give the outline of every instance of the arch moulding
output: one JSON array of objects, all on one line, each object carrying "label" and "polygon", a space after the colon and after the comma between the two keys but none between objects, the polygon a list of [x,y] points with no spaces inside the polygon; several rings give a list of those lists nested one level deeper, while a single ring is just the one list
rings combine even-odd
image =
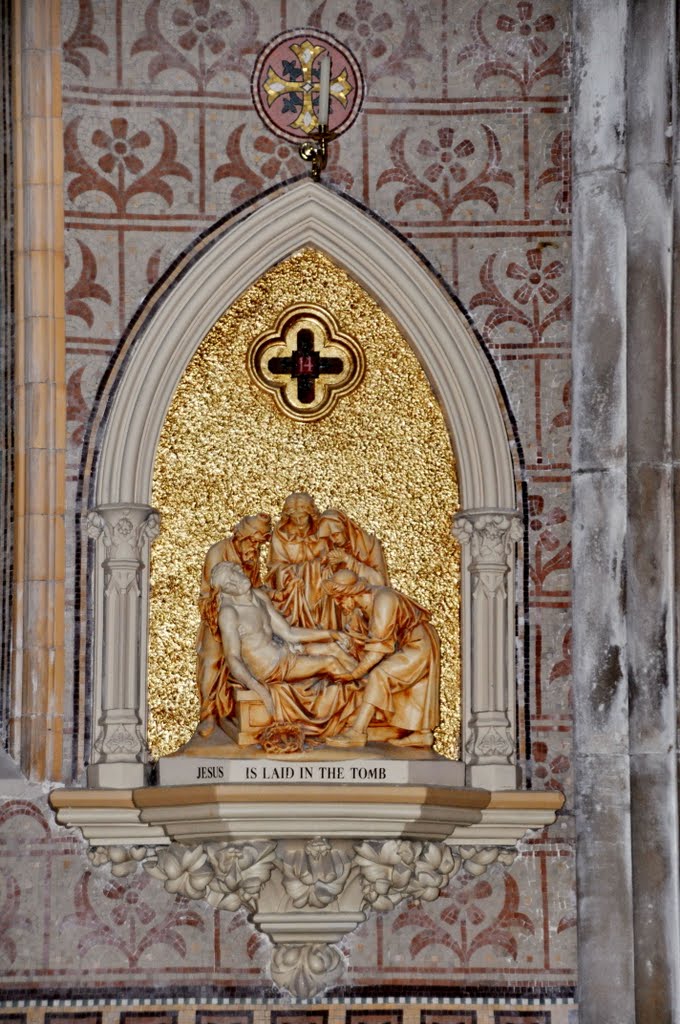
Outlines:
[{"label": "arch moulding", "polygon": [[150,502],[154,458],[162,426],[176,386],[200,342],[219,317],[264,271],[306,246],[323,251],[364,287],[396,322],[420,360],[444,412],[456,455],[462,504],[453,529],[463,549],[463,745],[469,783],[491,789],[515,788],[514,577],[515,546],[520,534],[512,456],[492,372],[468,322],[428,270],[397,237],[347,199],[307,179],[291,186],[203,239],[176,269],[171,286],[145,317],[139,319],[122,365],[112,382],[108,414],[99,431],[99,454],[94,485],[95,507],[89,514],[90,536],[96,541],[94,611],[94,682],[95,742],[88,774],[90,785],[129,787],[143,785],[145,752],[148,548],[158,526]]}]

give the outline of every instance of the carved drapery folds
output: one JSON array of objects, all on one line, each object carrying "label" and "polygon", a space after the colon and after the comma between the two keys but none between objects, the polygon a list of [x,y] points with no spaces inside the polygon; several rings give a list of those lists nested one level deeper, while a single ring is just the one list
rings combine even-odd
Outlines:
[{"label": "carved drapery folds", "polygon": [[95,646],[95,689],[99,698],[97,731],[93,748],[93,762],[88,769],[88,783],[97,786],[131,786],[143,784],[143,763],[146,758],[146,741],[144,733],[145,681],[141,653],[145,646],[145,605],[148,593],[148,547],[159,531],[159,514],[147,505],[130,504],[126,505],[102,505],[89,512],[87,519],[88,536],[96,542],[97,616],[98,631]]},{"label": "carved drapery folds", "polygon": [[469,624],[469,698],[465,752],[472,784],[493,788],[513,788],[516,784],[514,710],[514,675],[511,643],[514,605],[512,589],[515,545],[522,537],[521,519],[515,510],[465,510],[454,518],[453,533],[463,548],[464,566],[468,574],[467,587],[470,605],[466,612]]},{"label": "carved drapery folds", "polygon": [[339,981],[344,969],[344,956],[335,943],[365,920],[368,912],[390,910],[406,899],[417,902],[436,900],[461,868],[479,876],[494,862],[511,865],[517,851],[500,847],[450,847],[446,843],[397,839],[372,842],[318,837],[307,840],[290,839],[184,845],[175,842],[166,847],[97,847],[88,854],[95,867],[109,863],[116,878],[134,873],[141,864],[148,874],[162,882],[169,893],[195,900],[203,899],[218,909],[233,911],[246,908],[258,929],[268,935],[274,944],[270,966],[272,981],[299,998],[310,998]]}]

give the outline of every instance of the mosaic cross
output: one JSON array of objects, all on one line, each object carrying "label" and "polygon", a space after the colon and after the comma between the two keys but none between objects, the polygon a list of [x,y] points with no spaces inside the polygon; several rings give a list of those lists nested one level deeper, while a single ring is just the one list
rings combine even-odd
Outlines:
[{"label": "mosaic cross", "polygon": [[[263,87],[270,107],[278,99],[283,99],[283,112],[294,112],[300,106],[299,114],[290,126],[310,133],[317,128],[318,122],[313,103],[318,102],[319,84],[319,70],[313,66],[317,57],[325,51],[325,47],[306,40],[298,44],[291,44],[290,48],[298,58],[299,65],[293,60],[284,60],[282,66],[283,78],[270,66]],[[352,86],[348,81],[347,70],[343,69],[339,75],[331,79],[330,88],[331,99],[337,99],[345,108]]]},{"label": "mosaic cross", "polygon": [[272,394],[281,411],[297,420],[316,420],[330,412],[339,398],[353,390],[362,381],[365,362],[362,348],[355,339],[340,332],[331,314],[319,307],[305,306],[290,307],[280,319],[275,329],[256,339],[249,349],[247,366],[251,377],[259,387]]},{"label": "mosaic cross", "polygon": [[290,356],[269,358],[268,368],[273,374],[289,375],[297,381],[297,396],[300,403],[309,405],[315,401],[315,381],[323,374],[338,376],[343,370],[343,359],[338,357],[323,357],[314,348],[314,333],[306,327],[297,331],[297,346]]}]

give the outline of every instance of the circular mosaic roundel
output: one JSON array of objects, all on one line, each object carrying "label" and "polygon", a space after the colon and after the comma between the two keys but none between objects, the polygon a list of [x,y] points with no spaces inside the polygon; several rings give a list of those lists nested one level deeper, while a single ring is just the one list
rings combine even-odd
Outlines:
[{"label": "circular mosaic roundel", "polygon": [[322,55],[329,54],[331,62],[329,130],[337,134],[345,132],[357,118],[363,97],[363,80],[359,66],[350,51],[332,36],[316,29],[298,29],[277,35],[261,52],[256,62],[251,83],[254,102],[259,115],[267,127],[278,135],[290,141],[297,141],[306,137],[317,128],[320,63]]}]

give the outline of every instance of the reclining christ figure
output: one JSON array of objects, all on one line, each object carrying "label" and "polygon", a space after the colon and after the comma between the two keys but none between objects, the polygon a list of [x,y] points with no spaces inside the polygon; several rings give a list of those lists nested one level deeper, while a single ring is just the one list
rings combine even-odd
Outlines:
[{"label": "reclining christ figure", "polygon": [[[258,695],[269,713],[278,720],[291,720],[291,703],[295,704],[295,719],[305,720],[314,732],[324,731],[330,710],[332,719],[338,709],[323,707],[325,687],[319,680],[355,670],[357,662],[337,643],[345,635],[337,630],[292,627],[275,608],[263,590],[254,588],[239,566],[231,562],[221,562],[212,569],[211,584],[218,593],[218,623],[229,679],[220,680],[222,686],[230,686],[232,680]],[[281,685],[310,682],[305,701],[304,688],[297,694],[296,687]],[[200,725],[204,728],[216,724],[206,719]]]}]

